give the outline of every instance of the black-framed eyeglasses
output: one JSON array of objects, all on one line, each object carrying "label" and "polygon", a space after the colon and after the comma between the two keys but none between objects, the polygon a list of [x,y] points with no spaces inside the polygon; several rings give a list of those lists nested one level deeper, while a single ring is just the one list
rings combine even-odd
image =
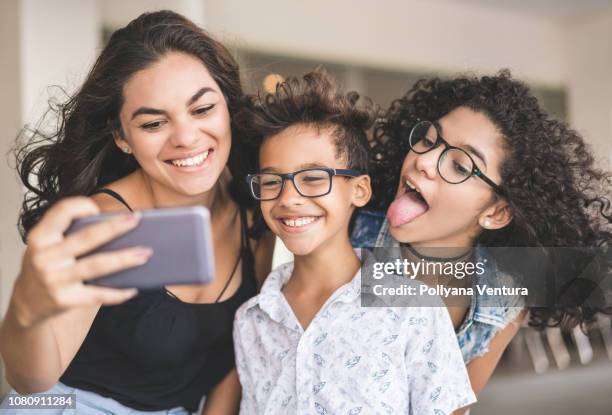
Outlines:
[{"label": "black-framed eyeglasses", "polygon": [[246,179],[252,195],[256,200],[263,201],[268,201],[276,199],[281,195],[285,180],[291,180],[296,190],[301,196],[311,198],[323,196],[329,194],[332,188],[332,180],[333,176],[337,176],[356,177],[364,174],[358,170],[348,169],[318,168],[308,168],[289,173],[260,173],[247,175]]},{"label": "black-framed eyeglasses", "polygon": [[473,176],[477,176],[494,189],[497,194],[504,195],[504,190],[492,180],[485,175],[476,165],[472,157],[466,151],[461,148],[450,145],[441,135],[437,127],[433,122],[427,121],[419,121],[411,130],[409,138],[409,142],[410,150],[417,154],[424,154],[442,145],[446,146],[438,158],[437,167],[438,173],[443,180],[452,184],[458,184],[464,182]]}]

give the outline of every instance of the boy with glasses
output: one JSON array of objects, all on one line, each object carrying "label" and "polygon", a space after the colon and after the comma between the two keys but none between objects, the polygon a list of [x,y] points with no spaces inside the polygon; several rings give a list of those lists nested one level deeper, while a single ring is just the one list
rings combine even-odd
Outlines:
[{"label": "boy with glasses", "polygon": [[234,336],[237,367],[242,389],[241,414],[343,413],[448,414],[475,401],[447,311],[442,307],[391,308],[387,307],[361,308],[360,258],[350,244],[348,229],[353,212],[367,203],[371,197],[370,179],[367,173],[368,145],[366,133],[373,122],[372,111],[357,108],[358,94],[339,95],[330,77],[321,72],[312,72],[301,80],[291,79],[277,86],[276,93],[254,98],[241,115],[242,121],[249,127],[259,151],[259,172],[247,177],[252,196],[260,202],[262,215],[269,227],[295,256],[294,262],[282,265],[268,276],[259,295],[245,303],[236,314]]}]

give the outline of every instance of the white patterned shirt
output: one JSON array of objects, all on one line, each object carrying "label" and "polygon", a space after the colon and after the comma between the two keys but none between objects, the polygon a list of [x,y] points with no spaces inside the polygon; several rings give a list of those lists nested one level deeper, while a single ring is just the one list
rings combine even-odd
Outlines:
[{"label": "white patterned shirt", "polygon": [[243,304],[237,312],[234,327],[234,338],[237,368],[243,390],[240,413],[249,415],[260,414],[418,414],[447,415],[476,401],[446,307],[360,307],[361,280],[360,272],[348,283],[335,290],[304,331],[281,290],[292,274],[293,263],[287,263],[277,268],[267,277],[260,294]]}]

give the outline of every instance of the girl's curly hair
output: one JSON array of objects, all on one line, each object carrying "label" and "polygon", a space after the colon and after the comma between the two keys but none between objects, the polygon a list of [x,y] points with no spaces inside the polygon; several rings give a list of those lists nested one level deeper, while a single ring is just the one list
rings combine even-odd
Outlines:
[{"label": "girl's curly hair", "polygon": [[[403,160],[408,148],[408,132],[418,120],[436,120],[458,107],[462,106],[487,116],[501,132],[506,144],[506,157],[500,168],[503,190],[514,216],[511,224],[500,230],[484,230],[476,242],[489,247],[609,247],[612,233],[609,191],[612,187],[612,174],[595,167],[591,150],[580,135],[562,122],[550,118],[525,84],[512,78],[509,70],[503,70],[493,76],[475,77],[463,76],[448,80],[437,78],[420,80],[401,98],[394,101],[385,115],[374,128],[373,156],[370,165],[375,192],[371,207],[385,210],[393,199]],[[561,325],[568,326],[592,322],[598,310],[609,313],[610,309],[574,307],[570,308],[530,308],[530,325],[539,328]]]}]

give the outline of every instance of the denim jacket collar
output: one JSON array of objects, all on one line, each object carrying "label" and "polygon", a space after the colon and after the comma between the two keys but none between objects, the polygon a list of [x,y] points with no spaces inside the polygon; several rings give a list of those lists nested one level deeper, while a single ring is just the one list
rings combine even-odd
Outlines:
[{"label": "denim jacket collar", "polygon": [[[485,296],[473,295],[469,309],[460,327],[458,328],[457,333],[460,334],[468,330],[474,321],[504,327],[507,323],[504,317],[508,307],[504,305],[503,301],[499,300],[499,304],[495,304],[495,300]],[[484,245],[477,244],[475,248],[474,261],[487,263],[484,274],[478,278],[478,282],[487,282],[491,285],[495,284],[499,272],[496,263]],[[385,216],[376,240],[376,246],[383,247],[400,247],[400,243],[390,233],[388,219]],[[473,284],[477,282],[475,278]]]}]

